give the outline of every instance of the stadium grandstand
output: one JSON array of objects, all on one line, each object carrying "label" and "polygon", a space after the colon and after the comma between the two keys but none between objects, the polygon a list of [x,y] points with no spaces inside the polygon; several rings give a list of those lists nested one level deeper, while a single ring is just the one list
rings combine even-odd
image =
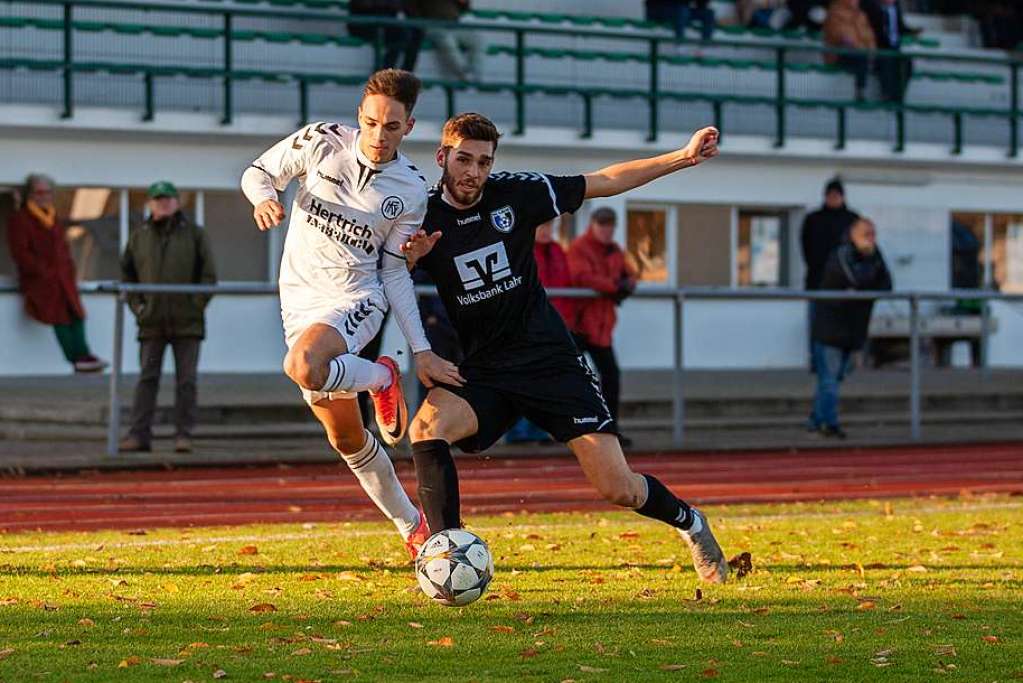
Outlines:
[{"label": "stadium grandstand", "polygon": [[[1016,52],[985,47],[981,21],[974,15],[927,13],[927,2],[909,7],[901,52],[888,55],[914,67],[901,102],[883,98],[873,74],[858,98],[853,75],[833,64],[820,33],[809,28],[742,27],[730,0],[713,1],[716,25],[712,40],[702,41],[696,25],[679,41],[671,28],[646,19],[642,2],[551,0],[479,0],[450,31],[474,35],[482,49],[474,80],[450,78],[427,39],[415,69],[426,87],[416,111],[418,124],[403,148],[433,182],[440,174],[432,158],[444,120],[455,111],[481,111],[503,130],[501,170],[537,169],[569,175],[633,156],[677,148],[698,127],[714,124],[721,132],[721,158],[697,173],[675,175],[608,201],[591,201],[556,225],[555,238],[565,243],[584,230],[590,211],[607,206],[619,213],[615,239],[645,265],[638,288],[803,289],[800,227],[806,214],[818,207],[826,180],[841,177],[849,206],[874,221],[897,291],[946,291],[954,286],[954,223],[973,235],[977,287],[1009,293],[1023,291],[1023,172],[1019,152],[1021,62]],[[353,37],[345,0],[5,0],[0,3],[0,231],[16,204],[16,189],[28,172],[43,172],[54,177],[80,281],[94,283],[120,279],[119,256],[143,210],[147,185],[166,178],[181,188],[184,210],[206,228],[222,283],[275,283],[284,231],[258,232],[237,181],[255,153],[309,121],[353,121],[361,85],[382,59],[382,42]],[[804,391],[807,357],[807,305],[800,299],[697,299],[687,300],[682,325],[686,369],[743,373],[750,404],[756,403],[757,373],[779,371],[780,402]],[[980,362],[994,371],[1022,368],[1023,308],[999,299],[968,312],[950,299],[920,301],[925,370],[941,364],[970,365],[970,342],[984,342]],[[200,369],[205,376],[235,373],[278,375],[283,351],[277,297],[224,294],[212,301]],[[620,308],[615,344],[626,379],[626,392],[672,367],[676,357],[672,301],[637,297]],[[65,375],[49,330],[27,319],[13,286],[0,295],[0,376]],[[876,305],[870,334],[879,344],[873,362],[904,373],[909,354],[909,301],[883,300]],[[112,354],[116,298],[85,289],[88,337],[99,355]],[[983,411],[1003,399],[971,382],[967,395],[945,405],[951,420],[969,405]],[[130,319],[123,335],[124,372],[138,372],[136,337]],[[5,244],[0,246],[0,277],[14,285],[14,268]],[[393,320],[385,333],[385,349],[404,344]],[[878,380],[880,397],[903,383],[899,375]]]}]

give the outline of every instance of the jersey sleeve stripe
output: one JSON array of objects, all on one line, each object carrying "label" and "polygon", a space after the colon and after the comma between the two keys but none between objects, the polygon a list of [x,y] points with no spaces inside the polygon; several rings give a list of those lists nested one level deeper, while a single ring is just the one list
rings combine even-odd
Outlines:
[{"label": "jersey sleeve stripe", "polygon": [[546,185],[548,189],[552,204],[555,216],[559,216],[562,212],[558,206],[557,199],[554,189],[547,175],[540,173],[540,177]]},{"label": "jersey sleeve stripe", "polygon": [[406,258],[401,254],[396,254],[385,248],[382,248],[382,251],[387,254],[391,256],[404,261]]}]

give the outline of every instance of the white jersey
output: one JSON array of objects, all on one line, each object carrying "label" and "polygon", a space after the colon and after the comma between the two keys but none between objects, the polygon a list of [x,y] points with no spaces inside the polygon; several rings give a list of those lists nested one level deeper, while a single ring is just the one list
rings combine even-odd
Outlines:
[{"label": "white jersey", "polygon": [[[408,310],[400,310],[395,298],[407,299],[406,289],[411,293],[411,284],[400,248],[421,226],[426,211],[427,189],[426,179],[406,157],[399,153],[393,161],[378,165],[366,158],[358,148],[359,129],[339,124],[322,122],[308,125],[276,144],[259,157],[242,177],[242,190],[253,205],[278,197],[292,179],[299,179],[299,185],[291,210],[279,279],[282,312],[308,317],[321,310],[337,309],[340,304],[367,298],[383,300],[385,289],[402,329],[415,351],[430,348],[421,332],[414,296],[410,299],[414,324]],[[402,279],[400,297],[392,296],[386,279]]]}]

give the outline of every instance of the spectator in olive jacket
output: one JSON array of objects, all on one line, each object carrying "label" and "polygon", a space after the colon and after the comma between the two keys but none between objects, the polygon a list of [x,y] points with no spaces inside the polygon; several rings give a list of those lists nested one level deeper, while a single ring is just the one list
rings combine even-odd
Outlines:
[{"label": "spectator in olive jacket", "polygon": [[[169,344],[174,352],[176,376],[175,410],[176,452],[189,452],[197,407],[197,369],[200,343],[205,335],[204,310],[211,296],[191,294],[145,294],[129,296],[129,305],[137,320],[140,345],[140,379],[135,393],[129,434],[121,443],[121,451],[151,451],[152,428],[164,352]],[[180,208],[178,192],[170,182],[160,181],[150,186],[147,193],[149,216],[131,235],[122,262],[123,281],[160,284],[216,283],[213,258],[204,230],[186,219]]]}]

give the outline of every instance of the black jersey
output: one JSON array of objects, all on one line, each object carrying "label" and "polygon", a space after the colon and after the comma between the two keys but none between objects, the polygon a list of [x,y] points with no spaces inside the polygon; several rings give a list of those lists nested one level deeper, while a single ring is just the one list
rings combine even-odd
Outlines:
[{"label": "black jersey", "polygon": [[429,234],[441,230],[443,235],[431,252],[417,264],[429,272],[457,331],[465,354],[465,365],[480,367],[541,366],[549,362],[563,362],[566,354],[575,354],[574,344],[560,315],[550,304],[539,279],[534,253],[535,227],[561,214],[577,211],[586,195],[584,176],[552,176],[536,173],[499,173],[488,177],[481,200],[470,209],[459,210],[443,201],[439,187],[431,191],[423,227]]}]

